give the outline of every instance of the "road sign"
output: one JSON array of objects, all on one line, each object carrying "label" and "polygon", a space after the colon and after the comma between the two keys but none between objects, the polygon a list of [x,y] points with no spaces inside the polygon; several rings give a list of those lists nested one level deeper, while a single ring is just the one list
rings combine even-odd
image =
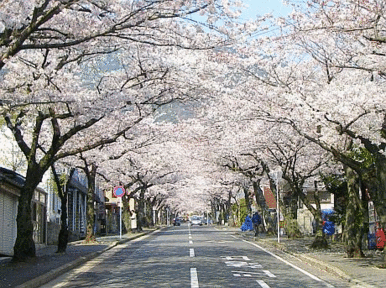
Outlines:
[{"label": "road sign", "polygon": [[125,190],[123,186],[115,186],[113,192],[115,197],[123,197],[124,193],[125,195]]}]

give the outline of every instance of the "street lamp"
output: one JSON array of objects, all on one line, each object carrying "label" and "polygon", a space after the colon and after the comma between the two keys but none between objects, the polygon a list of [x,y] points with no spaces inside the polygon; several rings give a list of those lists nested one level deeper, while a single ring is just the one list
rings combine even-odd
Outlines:
[{"label": "street lamp", "polygon": [[280,215],[279,196],[279,182],[282,176],[282,172],[281,170],[278,170],[271,172],[270,175],[275,182],[276,186],[276,192],[277,210],[277,235],[278,243],[280,243]]}]

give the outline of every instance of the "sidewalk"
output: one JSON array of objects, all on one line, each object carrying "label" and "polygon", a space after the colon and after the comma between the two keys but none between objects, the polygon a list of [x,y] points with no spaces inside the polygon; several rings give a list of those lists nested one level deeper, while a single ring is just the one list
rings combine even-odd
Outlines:
[{"label": "sidewalk", "polygon": [[37,257],[24,262],[16,263],[12,262],[10,257],[6,258],[0,258],[0,288],[10,287],[25,288],[33,288],[38,287],[54,279],[60,275],[80,265],[119,244],[124,243],[155,231],[157,229],[144,229],[144,231],[139,233],[129,233],[121,236],[117,235],[100,237],[97,238],[97,244],[83,244],[82,241],[70,242],[67,248],[66,253],[62,254],[56,254],[57,246],[53,245],[42,247],[37,247],[36,253]]},{"label": "sidewalk", "polygon": [[255,238],[253,231],[241,232],[240,228],[227,228],[223,227],[222,229],[231,231],[240,237],[253,242],[265,248],[275,248],[294,256],[303,262],[340,277],[344,279],[357,287],[386,287],[386,270],[375,267],[382,263],[382,258],[379,251],[371,250],[363,250],[367,258],[358,259],[346,258],[343,243],[339,242],[330,242],[330,249],[326,250],[312,250],[309,247],[313,240],[313,237],[306,237],[298,239],[289,239],[285,236],[280,237],[280,244],[277,240],[277,236],[273,237],[262,234]]}]

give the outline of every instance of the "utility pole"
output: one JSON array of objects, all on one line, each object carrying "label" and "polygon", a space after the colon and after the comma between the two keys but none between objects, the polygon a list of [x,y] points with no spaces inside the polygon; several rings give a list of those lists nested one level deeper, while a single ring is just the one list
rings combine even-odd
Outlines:
[{"label": "utility pole", "polygon": [[279,244],[280,242],[280,206],[279,202],[280,198],[279,189],[279,182],[282,176],[282,172],[281,170],[278,170],[271,172],[270,175],[274,180],[276,185],[276,199],[277,203],[276,208],[277,212],[277,240]]}]

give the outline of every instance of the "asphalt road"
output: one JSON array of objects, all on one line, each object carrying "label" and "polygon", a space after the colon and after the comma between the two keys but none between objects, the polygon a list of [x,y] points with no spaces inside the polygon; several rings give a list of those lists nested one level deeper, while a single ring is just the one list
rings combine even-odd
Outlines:
[{"label": "asphalt road", "polygon": [[190,226],[185,223],[181,226],[172,227],[118,246],[104,253],[98,257],[50,282],[42,287],[48,288],[71,287],[187,287],[196,288],[235,287],[239,288],[250,287],[310,287],[314,288],[323,287],[350,287],[337,279],[331,278],[320,271],[308,269],[311,273],[304,271],[304,263],[292,264],[283,257],[266,250],[254,243],[239,239],[229,232],[220,231],[210,226]]}]

